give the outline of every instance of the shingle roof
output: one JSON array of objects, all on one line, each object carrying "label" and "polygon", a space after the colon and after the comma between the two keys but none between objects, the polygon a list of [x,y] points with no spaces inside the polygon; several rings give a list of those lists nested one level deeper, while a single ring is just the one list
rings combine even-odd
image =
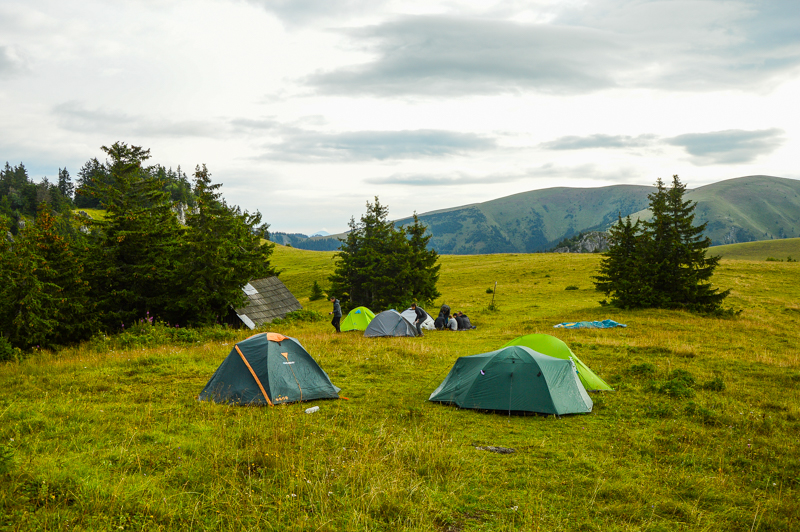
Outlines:
[{"label": "shingle roof", "polygon": [[251,329],[278,318],[283,318],[288,313],[302,308],[299,302],[276,276],[252,281],[242,289],[247,296],[247,303],[244,307],[235,309],[236,313],[245,324]]}]

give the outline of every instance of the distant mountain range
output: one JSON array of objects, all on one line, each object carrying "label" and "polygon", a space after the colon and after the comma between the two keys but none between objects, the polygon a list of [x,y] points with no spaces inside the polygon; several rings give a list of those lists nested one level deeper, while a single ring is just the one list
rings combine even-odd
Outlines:
[{"label": "distant mountain range", "polygon": [[[531,191],[480,203],[429,212],[418,215],[432,233],[431,246],[442,254],[530,253],[551,250],[562,240],[591,231],[604,231],[617,220],[618,215],[644,219],[649,217],[647,195],[655,189],[646,186],[617,185],[599,188],[570,188],[562,187]],[[800,237],[800,180],[760,175],[735,178],[687,191],[686,198],[697,203],[695,220],[697,224],[708,222],[706,233],[715,245],[764,240]],[[275,233],[270,237],[273,241],[304,249],[323,250],[338,249],[340,235],[310,238],[300,234]],[[411,217],[395,221],[396,225],[403,226],[412,222]]]}]

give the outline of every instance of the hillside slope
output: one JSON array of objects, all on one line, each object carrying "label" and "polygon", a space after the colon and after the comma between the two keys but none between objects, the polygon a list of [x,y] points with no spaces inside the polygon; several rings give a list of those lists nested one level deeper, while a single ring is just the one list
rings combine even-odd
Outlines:
[{"label": "hillside slope", "polygon": [[[432,236],[431,246],[442,254],[528,253],[549,250],[562,240],[582,232],[606,230],[621,215],[644,219],[649,217],[647,195],[653,191],[653,187],[625,185],[583,189],[563,187],[531,191],[484,202],[419,214],[420,220],[427,225]],[[735,178],[687,191],[686,198],[697,203],[696,224],[708,222],[706,233],[715,245],[754,241],[800,237],[800,180],[758,175]],[[337,249],[339,235],[291,242],[295,247],[320,250]],[[396,220],[398,226],[409,225],[411,218]]]},{"label": "hillside slope", "polygon": [[[800,180],[795,180],[770,176],[757,175],[737,178],[724,181],[687,191],[686,199],[697,202],[696,213],[696,223],[708,222],[705,234],[712,239],[714,245],[800,237]],[[633,214],[634,218],[646,219],[650,217],[649,209]]]}]

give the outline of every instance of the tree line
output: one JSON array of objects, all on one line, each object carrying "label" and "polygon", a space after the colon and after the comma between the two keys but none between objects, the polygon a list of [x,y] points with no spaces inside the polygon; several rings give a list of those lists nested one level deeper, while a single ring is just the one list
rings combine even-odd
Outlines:
[{"label": "tree line", "polygon": [[[84,340],[99,332],[116,332],[141,319],[155,319],[181,326],[209,325],[225,316],[230,306],[242,306],[245,296],[240,288],[250,280],[276,274],[269,261],[274,245],[261,243],[267,228],[258,212],[252,214],[226,203],[204,164],[196,167],[191,185],[183,172],[171,173],[158,166],[146,166],[150,150],[119,142],[102,148],[107,158],[102,164],[94,158],[82,168],[74,203],[66,170],[60,172],[59,185],[29,183],[24,166],[11,167],[7,164],[0,177],[0,227],[0,340],[18,348],[53,347]],[[104,218],[92,219],[72,216],[71,209],[83,201],[105,209]],[[180,201],[190,206],[184,224],[178,222],[174,207]]]}]

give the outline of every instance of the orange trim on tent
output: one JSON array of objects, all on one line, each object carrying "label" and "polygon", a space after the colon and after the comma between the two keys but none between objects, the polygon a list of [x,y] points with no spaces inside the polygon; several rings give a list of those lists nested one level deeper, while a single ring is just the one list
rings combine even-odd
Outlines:
[{"label": "orange trim on tent", "polygon": [[287,337],[283,335],[278,333],[268,332],[267,335],[267,339],[271,341],[278,342],[280,342],[286,339],[287,339]]},{"label": "orange trim on tent", "polygon": [[238,353],[249,370],[259,387],[269,406],[274,406],[270,399],[266,393],[264,387],[251,366],[237,345],[235,345],[235,348]]}]

